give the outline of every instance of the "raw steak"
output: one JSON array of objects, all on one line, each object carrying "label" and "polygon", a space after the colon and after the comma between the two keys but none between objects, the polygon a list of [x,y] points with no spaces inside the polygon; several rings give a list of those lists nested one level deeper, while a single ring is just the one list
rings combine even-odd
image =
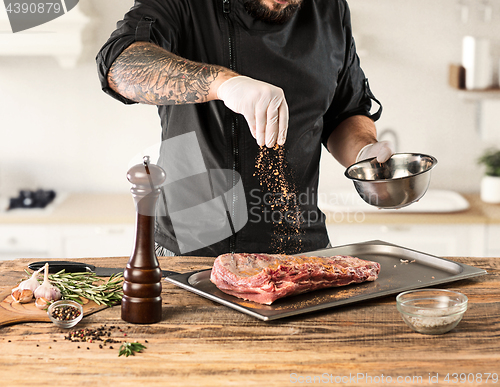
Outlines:
[{"label": "raw steak", "polygon": [[349,256],[315,257],[240,253],[221,255],[215,260],[210,279],[222,292],[244,299],[263,304],[270,304],[280,298],[319,289],[377,280],[381,264]]}]

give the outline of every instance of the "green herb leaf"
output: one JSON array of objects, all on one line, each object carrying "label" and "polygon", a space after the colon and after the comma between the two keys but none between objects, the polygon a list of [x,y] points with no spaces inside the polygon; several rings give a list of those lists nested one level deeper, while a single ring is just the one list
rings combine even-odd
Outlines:
[{"label": "green herb leaf", "polygon": [[144,346],[144,345],[137,342],[131,343],[125,342],[120,346],[118,358],[119,357],[123,355],[127,357],[131,355],[135,357],[135,352],[142,352],[142,350],[148,348]]},{"label": "green herb leaf", "polygon": [[87,272],[81,273],[66,273],[63,269],[57,273],[48,276],[51,283],[59,288],[63,299],[72,299],[82,304],[80,297],[88,299],[93,301],[100,305],[104,304],[110,306],[120,303],[123,293],[122,287],[123,279],[123,273],[113,275],[106,281],[92,273]]}]

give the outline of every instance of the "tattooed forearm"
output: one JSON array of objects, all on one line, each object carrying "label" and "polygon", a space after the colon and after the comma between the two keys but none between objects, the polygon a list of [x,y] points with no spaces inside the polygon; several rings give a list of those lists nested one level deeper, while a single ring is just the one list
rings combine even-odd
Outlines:
[{"label": "tattooed forearm", "polygon": [[158,105],[196,103],[207,102],[211,84],[224,69],[223,67],[192,62],[179,57],[153,44],[152,43],[135,43],[123,52],[115,61],[109,71],[108,78],[111,88],[127,98],[137,102]]}]

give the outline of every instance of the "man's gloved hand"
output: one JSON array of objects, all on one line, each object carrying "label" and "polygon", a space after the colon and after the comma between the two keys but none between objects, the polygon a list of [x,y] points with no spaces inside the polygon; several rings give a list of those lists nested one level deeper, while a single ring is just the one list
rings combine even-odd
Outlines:
[{"label": "man's gloved hand", "polygon": [[244,76],[238,76],[229,79],[220,85],[217,91],[218,98],[223,101],[227,107],[235,112],[243,115],[247,121],[252,134],[259,146],[273,147],[276,143],[283,145],[286,139],[289,115],[288,106],[282,89],[267,83]]},{"label": "man's gloved hand", "polygon": [[357,154],[356,162],[367,159],[371,158],[376,157],[378,162],[381,163],[385,162],[395,153],[392,144],[388,141],[381,141],[374,143],[370,144],[362,148],[358,155]]}]

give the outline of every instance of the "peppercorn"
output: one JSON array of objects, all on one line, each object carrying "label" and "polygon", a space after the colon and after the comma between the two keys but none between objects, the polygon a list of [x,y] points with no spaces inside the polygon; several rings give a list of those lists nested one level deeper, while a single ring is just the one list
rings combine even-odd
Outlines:
[{"label": "peppercorn", "polygon": [[87,328],[71,332],[65,337],[65,339],[74,342],[83,342],[92,343],[98,341],[102,341],[106,344],[107,343],[119,343],[119,341],[110,338],[111,334],[111,330],[117,329],[113,325],[108,332],[104,327],[99,327],[95,329],[91,329]]},{"label": "peppercorn", "polygon": [[69,305],[65,305],[63,306],[59,306],[54,308],[51,316],[57,320],[63,321],[67,321],[72,320],[78,317],[79,317],[81,312],[76,307]]}]

